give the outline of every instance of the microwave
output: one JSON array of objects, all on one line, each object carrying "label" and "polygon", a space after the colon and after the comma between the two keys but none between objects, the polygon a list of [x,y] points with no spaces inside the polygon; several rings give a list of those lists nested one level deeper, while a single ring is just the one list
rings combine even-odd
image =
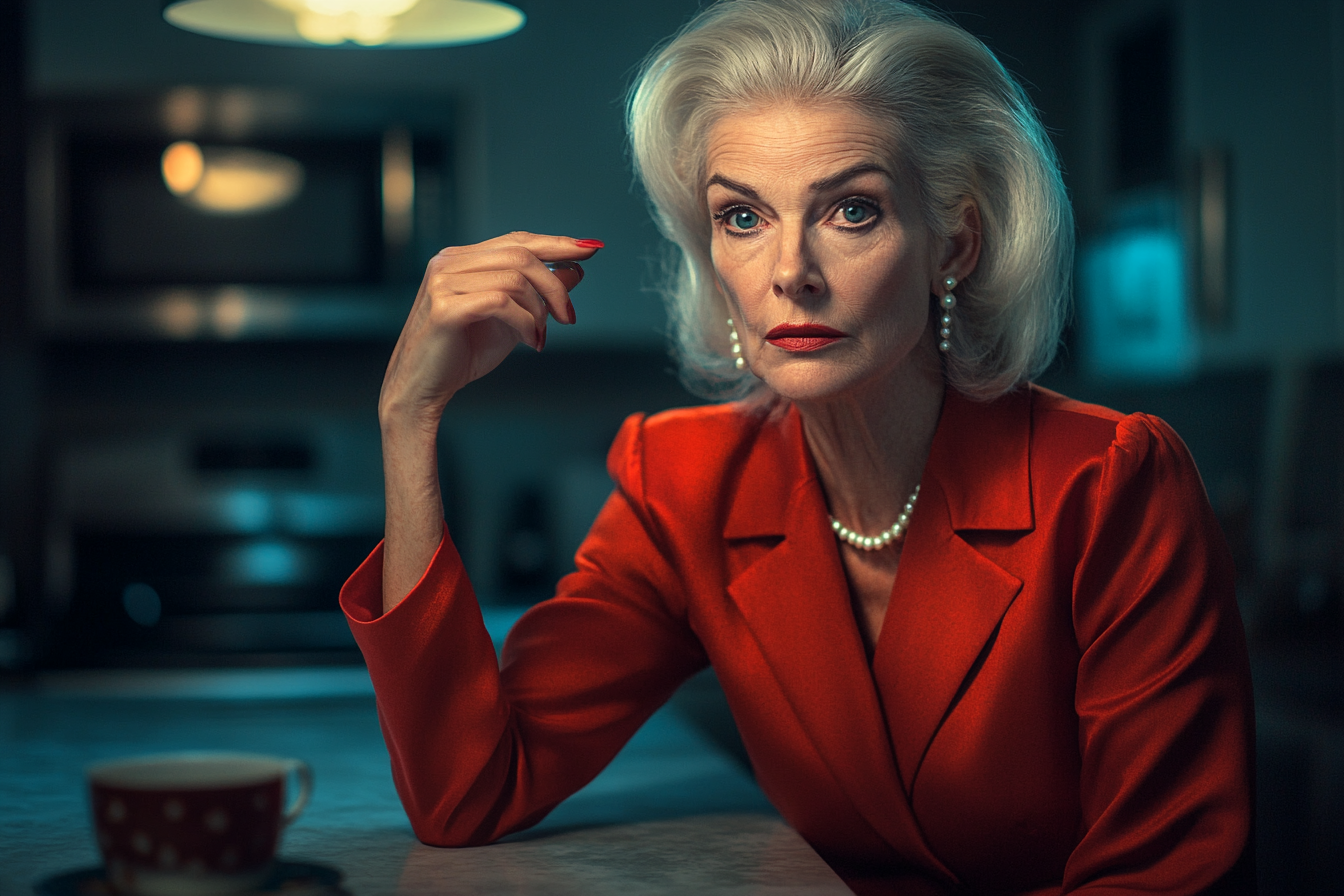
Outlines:
[{"label": "microwave", "polygon": [[447,97],[329,96],[251,89],[183,87],[148,96],[49,99],[34,104],[29,151],[30,291],[36,325],[47,336],[72,339],[199,340],[390,337],[400,329],[427,259],[453,239],[457,218],[456,104]]}]

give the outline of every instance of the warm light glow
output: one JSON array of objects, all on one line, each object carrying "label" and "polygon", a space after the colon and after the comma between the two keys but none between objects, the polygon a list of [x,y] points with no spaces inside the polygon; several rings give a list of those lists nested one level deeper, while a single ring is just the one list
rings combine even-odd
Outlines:
[{"label": "warm light glow", "polygon": [[349,41],[371,46],[384,44],[391,34],[397,18],[415,6],[419,0],[266,0],[273,5],[294,14],[296,28],[303,37],[314,43],[333,45]]},{"label": "warm light glow", "polygon": [[196,334],[202,324],[202,314],[200,306],[193,296],[188,293],[172,291],[160,299],[153,308],[152,315],[162,331],[175,338],[183,339],[190,338]]},{"label": "warm light glow", "polygon": [[413,145],[410,133],[405,128],[394,128],[384,135],[383,150],[382,192],[385,240],[391,246],[399,248],[405,245],[412,232],[415,189]]},{"label": "warm light glow", "polygon": [[313,12],[325,15],[337,15],[352,13],[361,15],[395,17],[404,13],[417,4],[418,0],[271,0],[271,2],[292,3],[299,2]]},{"label": "warm light glow", "polygon": [[167,148],[162,155],[162,177],[169,190],[189,205],[203,212],[226,215],[253,214],[278,208],[290,202],[303,189],[304,173],[301,163],[284,155],[255,149],[227,147],[201,147],[190,141],[178,141]]},{"label": "warm light glow", "polygon": [[244,328],[249,323],[250,311],[248,297],[239,290],[227,288],[218,295],[211,311],[211,318],[218,335],[226,339],[233,339],[240,335]]},{"label": "warm light glow", "polygon": [[390,17],[374,16],[363,16],[351,13],[334,16],[315,13],[299,13],[295,18],[297,29],[302,36],[314,43],[329,45],[339,44],[348,40],[368,46],[375,46],[385,43],[392,30],[393,21]]},{"label": "warm light glow", "polygon": [[227,214],[254,213],[273,209],[288,203],[302,189],[303,167],[295,160],[273,153],[247,149],[220,149],[208,154],[204,174],[198,187],[190,195],[196,205],[204,210]]},{"label": "warm light glow", "polygon": [[164,182],[174,195],[182,196],[191,192],[200,184],[204,171],[204,160],[199,146],[193,142],[184,140],[171,144],[162,155],[161,168]]},{"label": "warm light glow", "polygon": [[175,136],[187,136],[195,133],[202,127],[205,118],[206,102],[204,93],[200,89],[192,87],[178,87],[169,92],[164,102],[163,110],[163,121],[169,133]]},{"label": "warm light glow", "polygon": [[217,37],[266,43],[336,45],[350,42],[367,46],[419,47],[454,45],[492,40],[515,32],[525,23],[525,16],[516,8],[499,0],[176,0],[165,7],[164,16],[171,23],[184,29]]}]

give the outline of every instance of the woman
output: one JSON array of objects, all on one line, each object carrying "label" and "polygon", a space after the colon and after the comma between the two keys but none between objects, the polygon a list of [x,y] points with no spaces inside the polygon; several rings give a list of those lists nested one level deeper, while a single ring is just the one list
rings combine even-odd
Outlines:
[{"label": "woman", "polygon": [[534,823],[594,775],[688,675],[714,664],[762,787],[783,815],[859,893],[1133,891],[1183,893],[1250,889],[1252,710],[1244,640],[1233,597],[1229,558],[1188,452],[1161,420],[1080,404],[1028,384],[1054,354],[1071,264],[1072,220],[1051,148],[1024,95],[984,46],[955,26],[901,3],[878,0],[726,0],[705,10],[647,63],[629,104],[633,155],[663,231],[683,253],[671,302],[684,370],[706,390],[746,400],[627,420],[608,456],[616,487],[554,598],[529,611],[510,634],[500,669],[439,507],[434,442],[442,409],[457,389],[494,368],[519,340],[541,349],[549,317],[572,324],[574,274],[544,264],[592,258],[600,242],[516,233],[434,258],[390,364],[381,397],[388,508],[385,544],[352,576],[341,597],[374,679],[397,786],[419,838],[440,845],[480,844]]}]

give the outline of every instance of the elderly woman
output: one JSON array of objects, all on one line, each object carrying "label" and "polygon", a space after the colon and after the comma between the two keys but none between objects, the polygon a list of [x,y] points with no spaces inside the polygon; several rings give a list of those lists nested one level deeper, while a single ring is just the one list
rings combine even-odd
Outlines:
[{"label": "elderly woman", "polygon": [[498,665],[468,580],[442,520],[433,447],[443,407],[458,389],[494,368],[519,341],[541,350],[549,320],[575,323],[568,292],[581,272],[545,264],[590,259],[601,243],[518,232],[434,258],[389,366],[380,401],[387,488],[386,541],[349,580],[341,598],[372,673],[397,786],[418,837],[436,845],[480,844],[534,823],[595,775],[680,683],[708,663],[717,670],[762,788],[784,816],[859,893],[1234,892],[1249,888],[1253,718],[1247,660],[1227,552],[1191,457],[1163,421],[1075,402],[1028,383],[1053,357],[1071,269],[1072,219],[1051,146],[1021,90],[981,43],[949,22],[892,0],[725,0],[706,9],[647,63],[629,102],[634,158],[663,230],[683,259],[670,295],[683,370],[712,395],[743,400],[627,420],[608,456],[616,486],[556,594],[517,622]]}]

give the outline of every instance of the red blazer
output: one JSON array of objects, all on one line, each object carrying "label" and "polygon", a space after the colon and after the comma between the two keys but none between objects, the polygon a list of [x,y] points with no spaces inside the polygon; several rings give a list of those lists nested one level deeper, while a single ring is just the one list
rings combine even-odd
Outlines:
[{"label": "red blazer", "polygon": [[789,823],[860,893],[1026,892],[1199,893],[1221,879],[1220,892],[1251,890],[1253,711],[1245,640],[1234,600],[1231,561],[1193,463],[1180,439],[1160,420],[1084,405],[1033,386],[986,405],[948,391],[871,668],[865,657],[823,494],[794,410],[763,417],[728,404],[629,418],[609,453],[615,488],[554,597],[526,613],[507,639],[500,668],[457,553],[447,537],[421,582],[398,608],[380,617],[381,546],[348,581],[341,598],[373,677],[396,784],[417,836],[438,846],[480,844],[535,822],[597,773],[682,680],[710,662],[718,673],[763,789]]}]

